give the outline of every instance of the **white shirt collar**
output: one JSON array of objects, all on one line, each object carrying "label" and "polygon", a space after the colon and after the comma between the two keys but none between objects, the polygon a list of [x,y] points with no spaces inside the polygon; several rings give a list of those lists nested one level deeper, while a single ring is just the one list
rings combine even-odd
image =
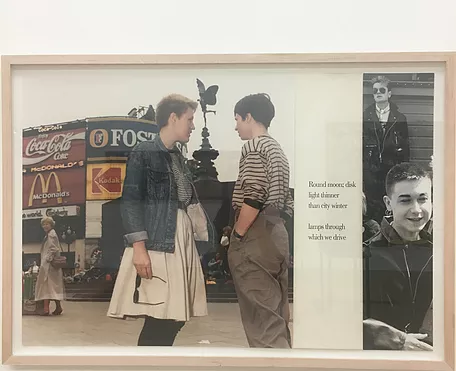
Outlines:
[{"label": "white shirt collar", "polygon": [[388,102],[388,104],[384,109],[380,109],[376,103],[376,108],[377,112],[381,113],[382,114],[390,111],[390,105]]}]

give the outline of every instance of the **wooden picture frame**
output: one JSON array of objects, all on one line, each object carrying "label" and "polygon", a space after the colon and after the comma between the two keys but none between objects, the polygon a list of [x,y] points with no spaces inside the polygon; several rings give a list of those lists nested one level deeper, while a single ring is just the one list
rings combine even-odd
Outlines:
[{"label": "wooden picture frame", "polygon": [[[3,364],[14,365],[122,366],[203,367],[264,367],[318,369],[455,371],[455,268],[455,171],[456,83],[456,53],[424,53],[323,54],[189,55],[20,55],[2,56],[1,62],[2,74],[2,95],[3,193],[2,197],[3,213],[3,283],[2,344]],[[124,66],[229,66],[280,65],[300,67],[315,66],[368,66],[404,64],[416,65],[437,64],[445,67],[444,155],[445,199],[444,214],[444,305],[444,357],[440,360],[416,359],[394,359],[346,357],[342,351],[338,356],[330,358],[322,351],[309,357],[292,349],[287,357],[272,350],[262,354],[253,349],[242,350],[241,356],[231,356],[228,351],[215,355],[195,351],[193,355],[189,352],[179,355],[174,348],[172,352],[156,350],[155,355],[146,354],[138,355],[87,355],[83,356],[61,355],[56,351],[53,356],[15,354],[13,347],[13,281],[15,275],[12,269],[13,255],[13,229],[13,195],[15,191],[13,181],[13,111],[12,74],[16,67],[44,67],[51,68],[64,67],[105,66],[109,67]]]}]

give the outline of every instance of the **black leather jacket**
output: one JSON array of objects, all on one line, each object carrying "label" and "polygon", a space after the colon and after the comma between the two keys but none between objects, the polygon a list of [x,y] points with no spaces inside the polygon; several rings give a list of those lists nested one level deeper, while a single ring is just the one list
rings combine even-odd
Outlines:
[{"label": "black leather jacket", "polygon": [[[409,333],[419,333],[422,327],[424,319],[431,305],[433,296],[433,248],[432,237],[427,226],[421,233],[421,239],[417,241],[403,241],[390,224],[391,218],[386,216],[381,223],[381,231],[364,244],[364,319],[376,319],[394,327],[401,331]],[[365,337],[364,349],[371,349],[369,339]]]},{"label": "black leather jacket", "polygon": [[397,105],[390,101],[390,112],[384,133],[376,112],[376,107],[375,103],[371,105],[364,111],[363,118],[363,154],[364,170],[375,172],[379,170],[388,169],[397,164],[403,162],[408,162],[410,158],[410,149],[407,118],[398,109]]}]

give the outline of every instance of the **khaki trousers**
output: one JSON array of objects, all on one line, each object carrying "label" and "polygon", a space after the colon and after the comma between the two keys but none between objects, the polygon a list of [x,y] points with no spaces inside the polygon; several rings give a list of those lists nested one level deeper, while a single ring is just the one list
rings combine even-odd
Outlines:
[{"label": "khaki trousers", "polygon": [[228,252],[228,259],[238,299],[244,330],[250,347],[275,348],[291,348],[291,341],[290,332],[288,327],[290,315],[288,296],[288,281],[289,243],[288,234],[285,228],[283,219],[272,209],[266,209],[259,214],[257,218],[241,241],[232,235]]}]

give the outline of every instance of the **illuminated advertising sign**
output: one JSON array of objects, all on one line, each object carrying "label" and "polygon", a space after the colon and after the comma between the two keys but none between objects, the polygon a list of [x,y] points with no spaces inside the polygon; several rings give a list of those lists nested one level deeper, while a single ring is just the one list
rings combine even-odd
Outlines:
[{"label": "illuminated advertising sign", "polygon": [[144,120],[124,118],[108,118],[104,119],[88,119],[87,140],[86,138],[87,148],[87,158],[94,160],[102,160],[115,157],[122,161],[121,157],[127,157],[129,152],[133,149],[134,146],[140,142],[153,139],[159,131],[158,127],[155,123]]},{"label": "illuminated advertising sign", "polygon": [[104,164],[88,164],[87,169],[87,179],[86,200],[111,200],[119,198],[122,195],[123,183],[125,176],[126,163],[106,163]]},{"label": "illuminated advertising sign", "polygon": [[80,206],[74,205],[72,206],[54,207],[42,208],[36,209],[24,210],[22,214],[22,219],[24,220],[37,219],[41,219],[47,216],[55,218],[56,217],[61,217],[76,216],[80,215]]},{"label": "illuminated advertising sign", "polygon": [[71,168],[84,166],[85,160],[85,147],[86,125],[84,122],[76,122],[63,125],[55,125],[45,126],[30,130],[24,130],[23,135],[23,150],[22,159],[25,173]]},{"label": "illuminated advertising sign", "polygon": [[23,177],[23,209],[36,208],[50,206],[59,206],[85,203],[85,169],[80,168],[78,169],[62,170],[31,174],[25,174]]},{"label": "illuminated advertising sign", "polygon": [[85,166],[85,161],[83,160],[79,160],[81,161],[60,162],[62,163],[43,165],[39,166],[35,166],[24,168],[23,169],[23,174],[34,173],[48,171],[60,170],[67,169],[76,168],[80,168]]}]

